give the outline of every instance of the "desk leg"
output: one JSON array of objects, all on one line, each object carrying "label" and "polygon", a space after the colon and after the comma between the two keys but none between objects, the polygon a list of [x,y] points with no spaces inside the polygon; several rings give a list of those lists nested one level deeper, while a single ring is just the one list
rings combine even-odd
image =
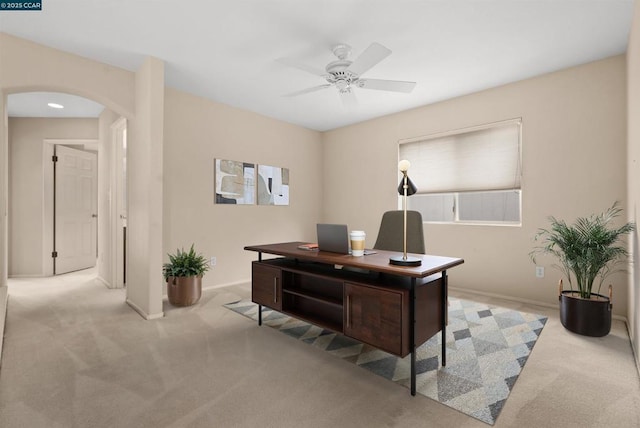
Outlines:
[{"label": "desk leg", "polygon": [[442,273],[442,279],[443,287],[441,307],[442,307],[442,316],[441,323],[442,327],[441,338],[442,345],[441,351],[441,355],[442,367],[446,366],[446,330],[448,307],[448,277],[445,269]]},{"label": "desk leg", "polygon": [[[258,325],[261,326],[262,324],[262,305],[259,304],[258,307]],[[258,261],[262,261],[262,252],[258,252]]]},{"label": "desk leg", "polygon": [[416,283],[416,279],[411,277],[410,300],[410,335],[411,341],[410,345],[411,353],[411,395],[414,396],[416,395],[416,343],[417,341],[415,336],[416,332],[415,323],[416,325],[416,319],[415,315],[416,307],[416,297],[415,293]]}]

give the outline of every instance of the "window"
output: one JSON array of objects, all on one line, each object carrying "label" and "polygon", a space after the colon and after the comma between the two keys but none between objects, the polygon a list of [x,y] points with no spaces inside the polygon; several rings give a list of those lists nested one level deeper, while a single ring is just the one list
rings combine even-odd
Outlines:
[{"label": "window", "polygon": [[412,163],[408,174],[418,189],[418,193],[408,198],[408,209],[420,211],[425,221],[438,222],[457,222],[491,224],[521,224],[521,119],[511,120],[430,136],[401,141],[399,147],[399,158],[408,160]]},{"label": "window", "polygon": [[408,209],[420,211],[425,222],[462,222],[471,223],[475,222],[505,224],[520,224],[520,190],[508,190],[506,191],[469,192],[438,194],[416,194],[408,198]]}]

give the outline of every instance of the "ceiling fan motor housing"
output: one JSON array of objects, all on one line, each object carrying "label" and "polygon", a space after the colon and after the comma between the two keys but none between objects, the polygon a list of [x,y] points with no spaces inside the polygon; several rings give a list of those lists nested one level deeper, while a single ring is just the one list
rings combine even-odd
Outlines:
[{"label": "ceiling fan motor housing", "polygon": [[338,44],[333,47],[332,51],[336,57],[340,59],[340,60],[344,60],[348,58],[351,54],[351,46],[350,46],[346,44]]},{"label": "ceiling fan motor housing", "polygon": [[350,86],[357,81],[358,76],[347,70],[352,63],[353,62],[347,59],[351,53],[351,46],[344,44],[339,44],[333,47],[333,53],[339,59],[328,64],[325,69],[329,75],[326,78],[327,82],[334,84],[341,94],[350,92]]}]

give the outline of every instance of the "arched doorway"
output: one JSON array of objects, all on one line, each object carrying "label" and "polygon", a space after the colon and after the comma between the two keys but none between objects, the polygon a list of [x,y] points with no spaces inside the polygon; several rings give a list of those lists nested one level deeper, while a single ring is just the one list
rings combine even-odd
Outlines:
[{"label": "arched doorway", "polygon": [[126,70],[61,51],[0,32],[0,54],[0,114],[5,120],[0,121],[0,289],[7,284],[7,226],[8,190],[7,183],[8,133],[6,125],[6,99],[9,94],[33,91],[55,91],[73,94],[92,99],[104,105],[113,113],[127,118],[129,134],[128,157],[128,197],[130,213],[127,230],[130,243],[127,257],[130,262],[127,269],[128,283],[126,297],[127,304],[146,319],[162,317],[162,275],[163,251],[162,232],[163,224],[162,177],[163,163],[164,97],[164,64],[162,60],[146,56],[137,71]]},{"label": "arched doorway", "polygon": [[[94,256],[99,279],[111,288],[124,286],[121,275],[118,282],[115,272],[124,272],[124,247],[117,252],[121,257],[114,256],[113,246],[118,242],[123,246],[122,231],[116,228],[122,221],[119,216],[126,215],[121,206],[116,217],[113,203],[126,199],[126,179],[115,180],[116,174],[127,174],[121,169],[124,159],[115,156],[127,156],[120,150],[116,150],[114,144],[123,140],[115,135],[126,133],[126,120],[100,104],[83,97],[57,92],[21,92],[7,96],[7,106],[9,133],[9,243],[8,277],[47,276],[83,267],[87,263],[85,250],[84,264],[69,264],[69,242],[82,248],[86,247],[87,237],[94,233],[97,240]],[[79,194],[89,186],[72,180],[55,179],[56,173],[68,165],[60,164],[61,156],[53,156],[57,146],[59,151],[65,150],[71,176],[76,165],[82,176],[92,154],[97,155],[94,210],[86,215],[92,216],[78,227],[65,231],[60,220],[61,206],[66,201],[56,195],[70,194],[73,200],[79,200]],[[62,113],[60,109],[47,109],[48,102],[69,106],[68,112]],[[78,187],[59,190],[64,186],[69,186],[67,182],[76,183]],[[70,231],[75,232],[71,239],[64,239]],[[80,202],[79,207],[89,202],[90,198]],[[59,253],[62,246],[67,251],[65,255]],[[41,152],[40,161],[34,153]],[[95,228],[87,234],[90,226]]]}]

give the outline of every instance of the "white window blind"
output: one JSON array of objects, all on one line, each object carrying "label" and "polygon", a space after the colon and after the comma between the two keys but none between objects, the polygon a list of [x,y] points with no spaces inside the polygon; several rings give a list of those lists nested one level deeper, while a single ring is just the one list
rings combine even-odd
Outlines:
[{"label": "white window blind", "polygon": [[399,159],[407,159],[412,163],[408,174],[417,187],[419,194],[433,193],[501,190],[521,188],[521,172],[520,133],[521,121],[517,119],[492,124],[475,128],[400,142],[399,151]]}]

